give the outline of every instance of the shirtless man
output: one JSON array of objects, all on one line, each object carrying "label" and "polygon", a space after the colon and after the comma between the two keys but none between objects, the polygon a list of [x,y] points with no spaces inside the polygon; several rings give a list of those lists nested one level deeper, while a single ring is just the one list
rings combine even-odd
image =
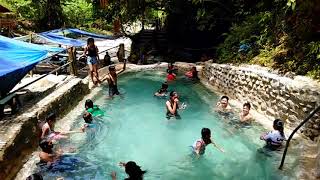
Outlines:
[{"label": "shirtless man", "polygon": [[229,98],[226,96],[222,96],[220,100],[217,104],[217,106],[216,104],[217,110],[218,112],[222,112],[226,113],[231,112],[232,108],[230,107],[229,102],[228,104]]},{"label": "shirtless man", "polygon": [[62,152],[60,149],[58,152],[54,152],[53,149],[53,144],[51,140],[50,140],[45,139],[40,142],[40,145],[39,145],[42,150],[39,154],[40,162],[43,163],[51,163],[59,159],[59,158],[62,154]]},{"label": "shirtless man", "polygon": [[249,102],[247,102],[243,104],[243,108],[242,110],[239,114],[240,122],[244,124],[250,124],[252,120],[252,116],[249,111],[250,111],[251,106]]}]

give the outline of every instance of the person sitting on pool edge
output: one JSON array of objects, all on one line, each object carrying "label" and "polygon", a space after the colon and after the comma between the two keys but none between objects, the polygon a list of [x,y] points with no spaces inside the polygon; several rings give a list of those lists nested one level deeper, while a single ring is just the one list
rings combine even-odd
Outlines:
[{"label": "person sitting on pool edge", "polygon": [[283,142],[286,138],[284,132],[284,126],[283,121],[279,119],[275,119],[273,122],[273,126],[274,130],[266,133],[260,136],[260,139],[266,141],[266,145],[265,147],[270,150],[275,151],[273,150],[278,150],[282,145]]},{"label": "person sitting on pool edge", "polygon": [[205,149],[207,145],[212,144],[216,147],[219,151],[224,152],[223,148],[220,148],[211,138],[211,132],[209,128],[202,128],[201,133],[201,138],[195,141],[191,147],[192,147],[192,152],[196,154],[197,155],[203,155],[205,153]]},{"label": "person sitting on pool edge", "polygon": [[199,80],[198,73],[198,71],[197,71],[195,66],[191,68],[191,70],[185,73],[185,76],[190,79],[195,80]]},{"label": "person sitting on pool edge", "polygon": [[115,66],[109,66],[109,72],[103,80],[107,79],[109,88],[109,97],[113,97],[115,95],[120,95],[119,90],[118,92],[117,82],[118,74],[119,74],[124,71],[125,66],[125,62],[123,68],[121,71],[117,72],[116,73],[116,69]]},{"label": "person sitting on pool edge", "polygon": [[[128,176],[129,177],[124,180],[143,180],[143,175],[148,171],[142,171],[140,166],[138,166],[134,161],[130,161],[126,163],[120,162],[119,164],[120,166],[125,168],[125,171]],[[112,180],[116,180],[116,173],[113,171],[111,174]]]},{"label": "person sitting on pool edge", "polygon": [[52,141],[47,139],[43,139],[40,143],[39,145],[42,150],[39,154],[40,162],[41,163],[51,163],[59,159],[62,154],[62,151],[60,150],[56,152],[53,151],[53,145]]},{"label": "person sitting on pool edge", "polygon": [[61,132],[56,132],[52,129],[54,129],[54,124],[56,119],[56,115],[53,113],[50,113],[46,119],[46,122],[42,125],[41,130],[41,135],[40,139],[48,138],[51,139],[56,140],[68,138],[69,137],[65,134]]},{"label": "person sitting on pool edge", "polygon": [[104,114],[104,112],[96,105],[94,105],[92,100],[91,99],[87,99],[85,102],[85,107],[86,111],[90,113],[91,115],[95,117],[99,116],[103,116]]},{"label": "person sitting on pool edge", "polygon": [[169,98],[166,102],[166,107],[167,111],[166,115],[167,119],[170,119],[172,117],[176,117],[176,119],[180,119],[180,114],[179,116],[177,109],[178,111],[179,105],[179,101],[178,97],[179,99],[177,92],[173,91],[170,92],[170,96]]},{"label": "person sitting on pool edge", "polygon": [[241,112],[239,114],[240,123],[243,124],[250,124],[252,120],[252,115],[250,113],[251,106],[249,102],[247,102],[243,104],[243,108]]},{"label": "person sitting on pool edge", "polygon": [[169,70],[167,76],[167,80],[168,82],[173,81],[176,79],[176,75],[174,74],[172,70]]},{"label": "person sitting on pool edge", "polygon": [[217,104],[217,106],[216,104],[217,110],[218,112],[222,112],[226,113],[231,112],[232,108],[230,106],[228,102],[229,101],[229,97],[227,96],[222,96],[220,100]]},{"label": "person sitting on pool edge", "polygon": [[85,123],[81,128],[81,129],[84,133],[85,129],[90,128],[94,128],[95,126],[96,125],[92,123],[93,119],[91,113],[87,112],[85,112],[84,116],[83,114],[83,118],[85,122]]},{"label": "person sitting on pool edge", "polygon": [[160,89],[153,95],[155,96],[162,97],[167,95],[168,90],[168,86],[167,82],[163,82],[165,83],[162,83],[162,85]]}]

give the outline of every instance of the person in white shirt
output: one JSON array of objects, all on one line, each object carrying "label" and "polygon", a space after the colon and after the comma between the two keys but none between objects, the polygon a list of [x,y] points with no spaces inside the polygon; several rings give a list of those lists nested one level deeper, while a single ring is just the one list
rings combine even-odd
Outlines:
[{"label": "person in white shirt", "polygon": [[262,135],[261,135],[260,139],[266,141],[266,148],[270,149],[271,150],[277,150],[282,146],[283,142],[286,138],[284,132],[284,124],[282,120],[278,119],[276,119],[275,121],[274,119],[273,126],[274,130],[266,133]]}]

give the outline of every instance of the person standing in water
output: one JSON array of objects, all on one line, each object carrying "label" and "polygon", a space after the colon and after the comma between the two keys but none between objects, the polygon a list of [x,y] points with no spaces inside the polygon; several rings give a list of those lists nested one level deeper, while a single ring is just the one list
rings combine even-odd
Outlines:
[{"label": "person standing in water", "polygon": [[260,136],[260,139],[266,141],[266,145],[265,147],[270,150],[275,151],[273,150],[278,150],[282,145],[283,142],[286,138],[284,132],[284,125],[282,120],[278,119],[276,119],[275,121],[274,119],[273,126],[274,130],[266,133]]},{"label": "person standing in water", "polygon": [[[94,85],[98,84],[96,83],[101,83],[101,81],[99,79],[98,70],[97,66],[99,58],[98,53],[98,49],[96,45],[94,43],[94,39],[92,38],[88,38],[87,43],[87,45],[84,50],[84,56],[88,57],[87,58],[87,63],[89,67],[90,72],[90,76]],[[94,79],[95,77],[96,81]]]},{"label": "person standing in water", "polygon": [[209,128],[202,128],[201,133],[201,138],[195,141],[191,147],[192,147],[192,152],[196,154],[197,155],[203,155],[205,153],[205,149],[207,145],[212,144],[216,147],[219,151],[224,152],[223,148],[220,148],[211,138],[211,132]]},{"label": "person standing in water", "polygon": [[172,91],[171,90],[170,95],[169,99],[166,102],[166,107],[167,111],[166,115],[167,119],[170,119],[172,117],[177,117],[175,118],[180,119],[180,115],[179,115],[177,110],[178,110],[179,107],[178,102],[179,104],[179,99],[178,99],[179,97],[177,93],[178,92]]},{"label": "person standing in water", "polygon": [[109,97],[113,97],[115,95],[120,95],[119,90],[118,92],[117,82],[118,78],[118,74],[122,73],[125,69],[125,62],[123,68],[121,71],[117,72],[116,73],[116,69],[115,66],[109,66],[109,74],[107,74],[105,78],[103,80],[107,79],[109,87]]}]

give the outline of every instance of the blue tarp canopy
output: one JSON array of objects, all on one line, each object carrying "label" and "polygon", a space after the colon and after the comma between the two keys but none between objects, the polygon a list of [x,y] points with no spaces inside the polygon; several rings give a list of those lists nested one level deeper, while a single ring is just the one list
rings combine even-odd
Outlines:
[{"label": "blue tarp canopy", "polygon": [[65,49],[53,47],[42,46],[12,39],[0,35],[0,55],[1,53],[0,60],[0,96],[4,96],[40,61],[50,56],[50,52],[58,53]]},{"label": "blue tarp canopy", "polygon": [[74,39],[66,37],[50,32],[46,32],[38,34],[39,36],[44,38],[48,41],[54,43],[64,45],[77,47],[81,47],[87,44],[85,43],[87,42],[83,41]]},{"label": "blue tarp canopy", "polygon": [[73,34],[86,36],[94,38],[106,39],[110,39],[114,37],[112,36],[97,34],[89,32],[74,28],[68,28],[66,29],[58,29],[46,32],[47,33],[60,35],[69,34],[69,33]]}]

